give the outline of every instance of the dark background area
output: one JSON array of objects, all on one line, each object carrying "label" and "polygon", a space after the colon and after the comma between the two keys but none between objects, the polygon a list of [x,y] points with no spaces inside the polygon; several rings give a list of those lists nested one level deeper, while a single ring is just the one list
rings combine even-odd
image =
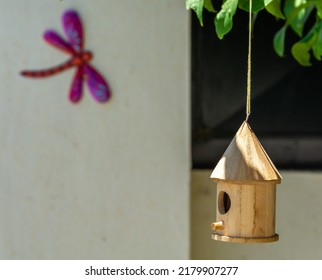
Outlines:
[{"label": "dark background area", "polygon": [[[284,58],[280,58],[273,49],[273,36],[283,24],[265,11],[261,11],[257,16],[254,27],[252,46],[252,113],[249,120],[250,125],[277,167],[285,169],[322,169],[322,63],[312,58],[312,67],[302,67],[293,58],[290,52],[291,47],[298,39],[292,30],[288,29],[286,37],[286,54]],[[245,118],[245,111],[247,80],[248,13],[238,10],[234,18],[234,25],[232,31],[221,40],[217,38],[214,28],[214,14],[204,11],[204,27],[200,25],[194,13],[191,17],[192,41],[192,144],[193,168],[213,168],[218,161]]]}]

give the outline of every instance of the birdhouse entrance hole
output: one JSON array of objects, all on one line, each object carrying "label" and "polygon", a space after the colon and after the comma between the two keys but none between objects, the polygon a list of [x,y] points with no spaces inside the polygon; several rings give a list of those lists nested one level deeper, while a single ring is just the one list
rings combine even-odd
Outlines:
[{"label": "birdhouse entrance hole", "polygon": [[221,191],[218,196],[218,209],[221,215],[226,214],[229,210],[231,206],[231,201],[229,196],[226,192],[222,191]]}]

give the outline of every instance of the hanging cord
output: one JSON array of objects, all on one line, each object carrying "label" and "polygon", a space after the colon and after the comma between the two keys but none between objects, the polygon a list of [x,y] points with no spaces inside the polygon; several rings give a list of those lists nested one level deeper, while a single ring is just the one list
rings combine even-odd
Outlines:
[{"label": "hanging cord", "polygon": [[247,72],[247,89],[246,108],[246,121],[248,121],[248,119],[251,113],[251,49],[252,29],[252,0],[249,0],[249,24],[248,49],[248,53]]}]

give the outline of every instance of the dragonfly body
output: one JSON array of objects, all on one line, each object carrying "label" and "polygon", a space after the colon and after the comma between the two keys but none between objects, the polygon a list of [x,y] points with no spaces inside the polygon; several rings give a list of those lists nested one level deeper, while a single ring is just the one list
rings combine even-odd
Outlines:
[{"label": "dragonfly body", "polygon": [[99,102],[104,102],[108,101],[111,95],[109,85],[103,77],[94,67],[89,64],[93,57],[92,52],[83,50],[83,32],[81,22],[77,13],[73,10],[67,10],[64,14],[62,19],[65,32],[70,42],[67,42],[54,31],[50,30],[45,32],[44,39],[51,45],[71,55],[71,58],[64,63],[57,66],[42,70],[25,70],[21,72],[21,75],[32,78],[42,78],[51,76],[73,67],[77,67],[76,73],[73,79],[69,94],[70,101],[74,103],[80,101],[82,94],[82,88],[83,80],[85,80],[90,91],[95,100]]},{"label": "dragonfly body", "polygon": [[27,77],[34,78],[42,78],[51,76],[59,73],[72,67],[76,66],[80,66],[84,64],[89,62],[92,58],[93,56],[91,52],[89,51],[85,51],[74,55],[72,58],[65,62],[59,65],[47,69],[39,70],[26,70],[21,72],[22,75]]}]

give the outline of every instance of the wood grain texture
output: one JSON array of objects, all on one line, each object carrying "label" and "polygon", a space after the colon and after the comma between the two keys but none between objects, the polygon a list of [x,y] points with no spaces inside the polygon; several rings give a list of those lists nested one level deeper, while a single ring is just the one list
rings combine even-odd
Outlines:
[{"label": "wood grain texture", "polygon": [[282,178],[278,171],[264,149],[249,125],[246,121],[244,121],[220,160],[211,174],[211,178],[215,181],[223,180],[241,184],[246,183],[259,183],[263,182],[280,183]]},{"label": "wood grain texture", "polygon": [[[239,238],[268,238],[275,235],[275,209],[276,185],[269,182],[266,186],[260,185],[240,185],[219,181],[217,187],[217,208],[216,221],[222,221],[224,225],[222,229],[216,228],[215,233],[222,236],[227,236]],[[225,212],[221,211],[222,204],[224,203],[222,193],[226,193],[229,197],[230,201],[230,208]]]}]

